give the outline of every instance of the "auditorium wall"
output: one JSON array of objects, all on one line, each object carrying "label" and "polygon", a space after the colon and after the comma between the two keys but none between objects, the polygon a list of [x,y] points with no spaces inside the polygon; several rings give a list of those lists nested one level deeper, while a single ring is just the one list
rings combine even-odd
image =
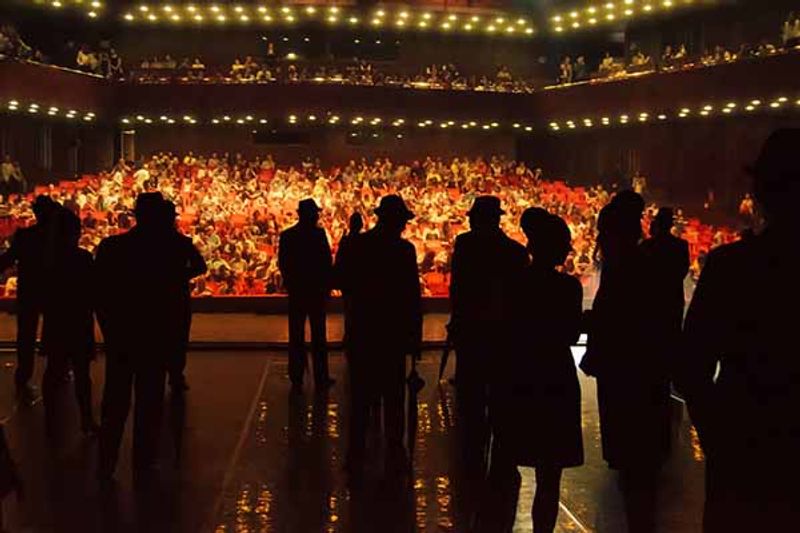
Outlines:
[{"label": "auditorium wall", "polygon": [[113,161],[114,147],[114,138],[113,129],[107,126],[95,125],[88,126],[80,124],[34,119],[24,116],[4,116],[0,123],[0,158],[9,155],[14,160],[19,161],[29,185],[51,182],[110,167]]},{"label": "auditorium wall", "polygon": [[788,115],[780,117],[773,116],[690,121],[679,123],[650,124],[646,126],[595,130],[549,135],[521,140],[518,144],[519,157],[532,165],[543,167],[546,179],[566,179],[573,184],[592,185],[600,182],[608,186],[629,187],[634,173],[641,172],[647,179],[649,197],[655,201],[684,206],[694,213],[702,212],[709,195],[713,196],[712,208],[707,215],[728,218],[734,215],[742,195],[749,190],[750,180],[743,168],[755,160],[762,144],[771,131],[780,127],[800,127],[800,118]]},{"label": "auditorium wall", "polygon": [[351,159],[389,157],[394,160],[407,162],[422,158],[428,155],[446,157],[456,156],[499,155],[514,158],[515,144],[513,135],[505,133],[477,133],[466,134],[445,132],[440,130],[421,132],[402,132],[403,137],[398,140],[396,131],[381,132],[378,138],[372,138],[372,130],[364,129],[361,138],[351,138],[351,131],[343,128],[334,130],[327,129],[310,131],[307,144],[296,145],[276,144],[260,144],[255,142],[252,128],[215,126],[203,127],[154,127],[136,129],[135,142],[137,159],[162,151],[203,153],[222,152],[241,153],[246,156],[271,154],[282,164],[295,164],[307,157],[319,158],[323,164],[343,164]]}]

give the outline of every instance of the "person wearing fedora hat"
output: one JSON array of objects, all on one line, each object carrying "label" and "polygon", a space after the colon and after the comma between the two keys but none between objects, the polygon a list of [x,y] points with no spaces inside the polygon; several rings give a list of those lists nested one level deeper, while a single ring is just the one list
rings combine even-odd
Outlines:
[{"label": "person wearing fedora hat", "polygon": [[279,239],[279,268],[289,295],[289,376],[295,390],[302,388],[306,366],[305,333],[306,320],[310,321],[314,380],[316,389],[322,390],[332,385],[335,381],[329,377],[326,332],[326,306],[332,283],[332,255],[325,231],[318,225],[320,208],[312,198],[305,198],[298,203],[298,223],[281,233]]},{"label": "person wearing fedora hat", "polygon": [[387,448],[386,462],[389,469],[396,472],[405,467],[407,457],[403,444],[405,429],[404,404],[406,380],[406,355],[418,355],[421,343],[422,333],[421,293],[415,247],[401,236],[407,224],[414,216],[400,196],[389,195],[382,198],[375,212],[379,218],[376,225],[352,242],[347,256],[342,258],[341,273],[343,286],[348,288],[350,304],[349,359],[351,414],[347,466],[352,476],[359,476],[363,466],[369,408],[372,404],[382,406]]},{"label": "person wearing fedora hat", "polygon": [[678,383],[687,403],[706,456],[706,501],[703,530],[710,533],[736,531],[779,531],[800,520],[800,485],[797,480],[800,473],[800,361],[793,332],[797,325],[797,314],[793,308],[800,299],[800,286],[795,282],[800,253],[797,243],[800,226],[796,205],[800,194],[800,163],[796,154],[800,141],[800,128],[777,130],[767,139],[755,164],[747,168],[753,179],[753,190],[766,224],[762,232],[742,241],[717,248],[709,254],[684,322],[684,341]]},{"label": "person wearing fedora hat", "polygon": [[456,384],[464,446],[462,451],[467,468],[477,476],[485,470],[489,439],[488,408],[489,379],[492,365],[502,356],[510,332],[506,328],[512,315],[511,296],[528,261],[527,254],[523,246],[505,235],[499,225],[503,211],[498,196],[481,196],[476,198],[468,213],[470,230],[456,237],[451,267],[450,300],[451,311],[450,328],[456,355]]},{"label": "person wearing fedora hat", "polygon": [[17,266],[18,273],[17,308],[17,368],[15,372],[15,381],[18,396],[25,403],[31,404],[36,398],[36,390],[29,382],[33,376],[37,330],[47,296],[44,291],[45,283],[44,261],[45,251],[50,235],[52,216],[60,206],[47,195],[38,195],[31,206],[37,223],[27,228],[20,228],[13,235],[9,249],[0,258],[0,271],[5,271],[13,265]]}]

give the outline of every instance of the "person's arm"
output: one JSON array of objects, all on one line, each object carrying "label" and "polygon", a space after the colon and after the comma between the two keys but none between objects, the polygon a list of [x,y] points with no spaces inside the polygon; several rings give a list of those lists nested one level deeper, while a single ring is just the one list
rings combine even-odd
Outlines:
[{"label": "person's arm", "polygon": [[407,294],[408,300],[409,334],[409,343],[408,352],[412,355],[417,357],[421,349],[423,332],[423,321],[421,288],[415,248],[412,243],[408,243],[404,259],[403,271],[405,276],[403,283],[405,287],[404,294]]},{"label": "person's arm", "polygon": [[207,265],[202,255],[196,246],[187,238],[188,257],[187,270],[188,279],[192,279],[207,273]]},{"label": "person's arm", "polygon": [[463,245],[457,237],[456,239],[451,260],[450,270],[451,274],[449,290],[450,308],[451,315],[450,320],[451,327],[453,327],[454,331],[461,312],[460,307],[460,300],[459,300],[461,289],[463,273]]},{"label": "person's arm", "polygon": [[690,267],[690,260],[689,245],[687,241],[682,239],[679,241],[681,245],[680,265],[681,281],[688,275]]},{"label": "person's arm", "polygon": [[693,421],[701,433],[701,437],[709,434],[708,427],[713,421],[712,406],[714,381],[718,363],[723,351],[725,339],[732,333],[726,317],[726,309],[730,308],[729,295],[724,282],[725,268],[719,264],[719,257],[713,253],[709,256],[696,288],[684,324],[682,348],[679,352],[674,381],[677,389],[684,395]]},{"label": "person's arm", "polygon": [[18,234],[16,231],[12,238],[10,246],[8,250],[0,256],[0,272],[3,272],[11,268],[18,259],[18,251],[19,247],[18,238]]},{"label": "person's arm", "polygon": [[323,263],[323,278],[325,281],[325,289],[327,293],[333,288],[334,281],[333,276],[333,260],[330,245],[326,234],[324,230],[320,230],[320,245],[322,253]]},{"label": "person's arm", "polygon": [[580,336],[583,312],[583,288],[580,282],[576,278],[569,276],[567,285],[568,289],[565,302],[565,311],[563,327],[564,341],[571,346],[576,344]]},{"label": "person's arm", "polygon": [[291,268],[290,251],[287,237],[285,233],[281,233],[279,237],[278,256],[278,267],[284,282],[284,287],[288,288],[290,284]]}]

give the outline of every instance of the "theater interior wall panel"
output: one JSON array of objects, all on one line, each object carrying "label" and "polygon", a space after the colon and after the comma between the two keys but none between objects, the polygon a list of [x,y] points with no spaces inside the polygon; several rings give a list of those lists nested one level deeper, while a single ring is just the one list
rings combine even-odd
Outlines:
[{"label": "theater interior wall panel", "polygon": [[301,161],[308,156],[319,159],[325,165],[345,164],[351,159],[388,157],[397,162],[409,162],[423,158],[427,155],[449,157],[502,155],[512,159],[515,155],[515,144],[513,135],[504,133],[476,134],[469,135],[439,131],[403,133],[403,139],[398,139],[395,131],[388,131],[376,139],[371,137],[372,131],[365,128],[361,139],[355,140],[347,136],[353,131],[345,128],[333,130],[318,130],[310,132],[310,143],[300,145],[262,144],[254,142],[252,129],[248,127],[199,126],[195,127],[167,127],[153,126],[136,130],[136,154],[140,157],[167,150],[177,153],[185,153],[191,150],[196,153],[229,152],[251,156],[271,154],[281,164],[293,164]]},{"label": "theater interior wall panel", "polygon": [[757,157],[759,148],[770,132],[779,127],[800,127],[800,118],[789,115],[781,117],[756,117],[721,119],[712,121],[696,120],[674,124],[655,124],[552,135],[520,140],[518,150],[520,159],[543,168],[548,179],[565,179],[574,184],[591,186],[600,182],[607,186],[629,187],[631,176],[640,171],[647,179],[649,198],[660,202],[683,206],[697,214],[703,211],[709,192],[713,191],[715,213],[734,214],[742,196],[749,188],[750,182],[743,166]]},{"label": "theater interior wall panel", "polygon": [[0,152],[10,155],[14,160],[19,161],[29,184],[46,183],[60,179],[68,179],[80,174],[93,172],[111,167],[113,159],[113,128],[95,125],[91,127],[80,124],[32,118],[23,116],[4,116],[0,122]]}]

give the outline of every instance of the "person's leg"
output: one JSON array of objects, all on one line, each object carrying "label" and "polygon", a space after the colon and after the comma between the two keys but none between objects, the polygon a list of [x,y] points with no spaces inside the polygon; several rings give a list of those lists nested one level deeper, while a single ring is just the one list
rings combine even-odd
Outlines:
[{"label": "person's leg", "polygon": [[385,354],[386,360],[381,362],[381,387],[384,415],[384,426],[387,445],[387,461],[391,467],[396,468],[404,466],[407,457],[403,441],[405,430],[406,355],[401,353]]},{"label": "person's leg", "polygon": [[147,473],[157,464],[159,438],[163,409],[166,369],[159,363],[148,362],[137,367],[134,378],[135,396],[135,405],[133,465],[135,472]]},{"label": "person's leg", "polygon": [[628,524],[629,533],[652,533],[655,529],[657,490],[657,479],[658,469],[650,465],[644,465],[620,470],[620,479]]},{"label": "person's leg", "polygon": [[75,394],[79,409],[81,420],[81,429],[86,434],[93,434],[97,429],[97,425],[94,420],[92,412],[92,383],[90,373],[90,366],[91,360],[88,354],[82,354],[71,358],[72,366],[74,377]]},{"label": "person's leg", "polygon": [[353,474],[362,470],[366,441],[367,422],[369,402],[369,392],[368,381],[371,377],[365,366],[365,354],[356,350],[352,350],[348,364],[350,404],[350,417],[348,446],[346,466]]},{"label": "person's leg", "polygon": [[495,438],[492,445],[491,465],[486,479],[473,482],[476,488],[472,491],[477,502],[477,531],[481,533],[508,533],[512,531],[515,520],[521,482],[521,478],[513,458],[502,445],[502,438]]},{"label": "person's leg", "polygon": [[289,295],[289,302],[289,376],[293,385],[302,387],[306,364],[305,337],[305,323],[307,313],[305,303],[300,297]]},{"label": "person's leg", "polygon": [[102,478],[112,478],[117,461],[125,424],[130,407],[133,378],[133,372],[127,359],[115,354],[107,354],[106,361],[105,383],[101,408],[101,427],[99,443],[99,468],[98,475]]},{"label": "person's leg", "polygon": [[313,360],[313,367],[316,388],[323,388],[329,385],[331,380],[329,375],[326,330],[326,317],[325,300],[322,298],[318,301],[313,302],[309,309],[309,314]]},{"label": "person's leg", "polygon": [[25,392],[33,375],[34,370],[35,346],[40,313],[37,307],[28,303],[18,302],[17,315],[17,368],[15,374],[15,382],[20,392]]},{"label": "person's leg", "polygon": [[532,507],[533,529],[534,533],[552,533],[555,528],[558,514],[560,493],[560,485],[562,469],[558,467],[538,467],[535,469],[536,479],[536,491]]},{"label": "person's leg", "polygon": [[63,383],[63,376],[67,369],[68,361],[66,354],[59,350],[53,350],[48,355],[46,359],[46,366],[42,380],[42,397],[44,401],[46,430],[49,436],[54,436],[57,429],[59,414],[59,408],[57,398],[58,390]]},{"label": "person's leg", "polygon": [[173,391],[180,392],[184,391],[189,388],[186,383],[185,372],[187,357],[187,353],[191,327],[192,314],[191,313],[191,308],[188,304],[184,310],[183,321],[181,327],[181,338],[179,343],[171,357],[169,367],[169,383]]}]

